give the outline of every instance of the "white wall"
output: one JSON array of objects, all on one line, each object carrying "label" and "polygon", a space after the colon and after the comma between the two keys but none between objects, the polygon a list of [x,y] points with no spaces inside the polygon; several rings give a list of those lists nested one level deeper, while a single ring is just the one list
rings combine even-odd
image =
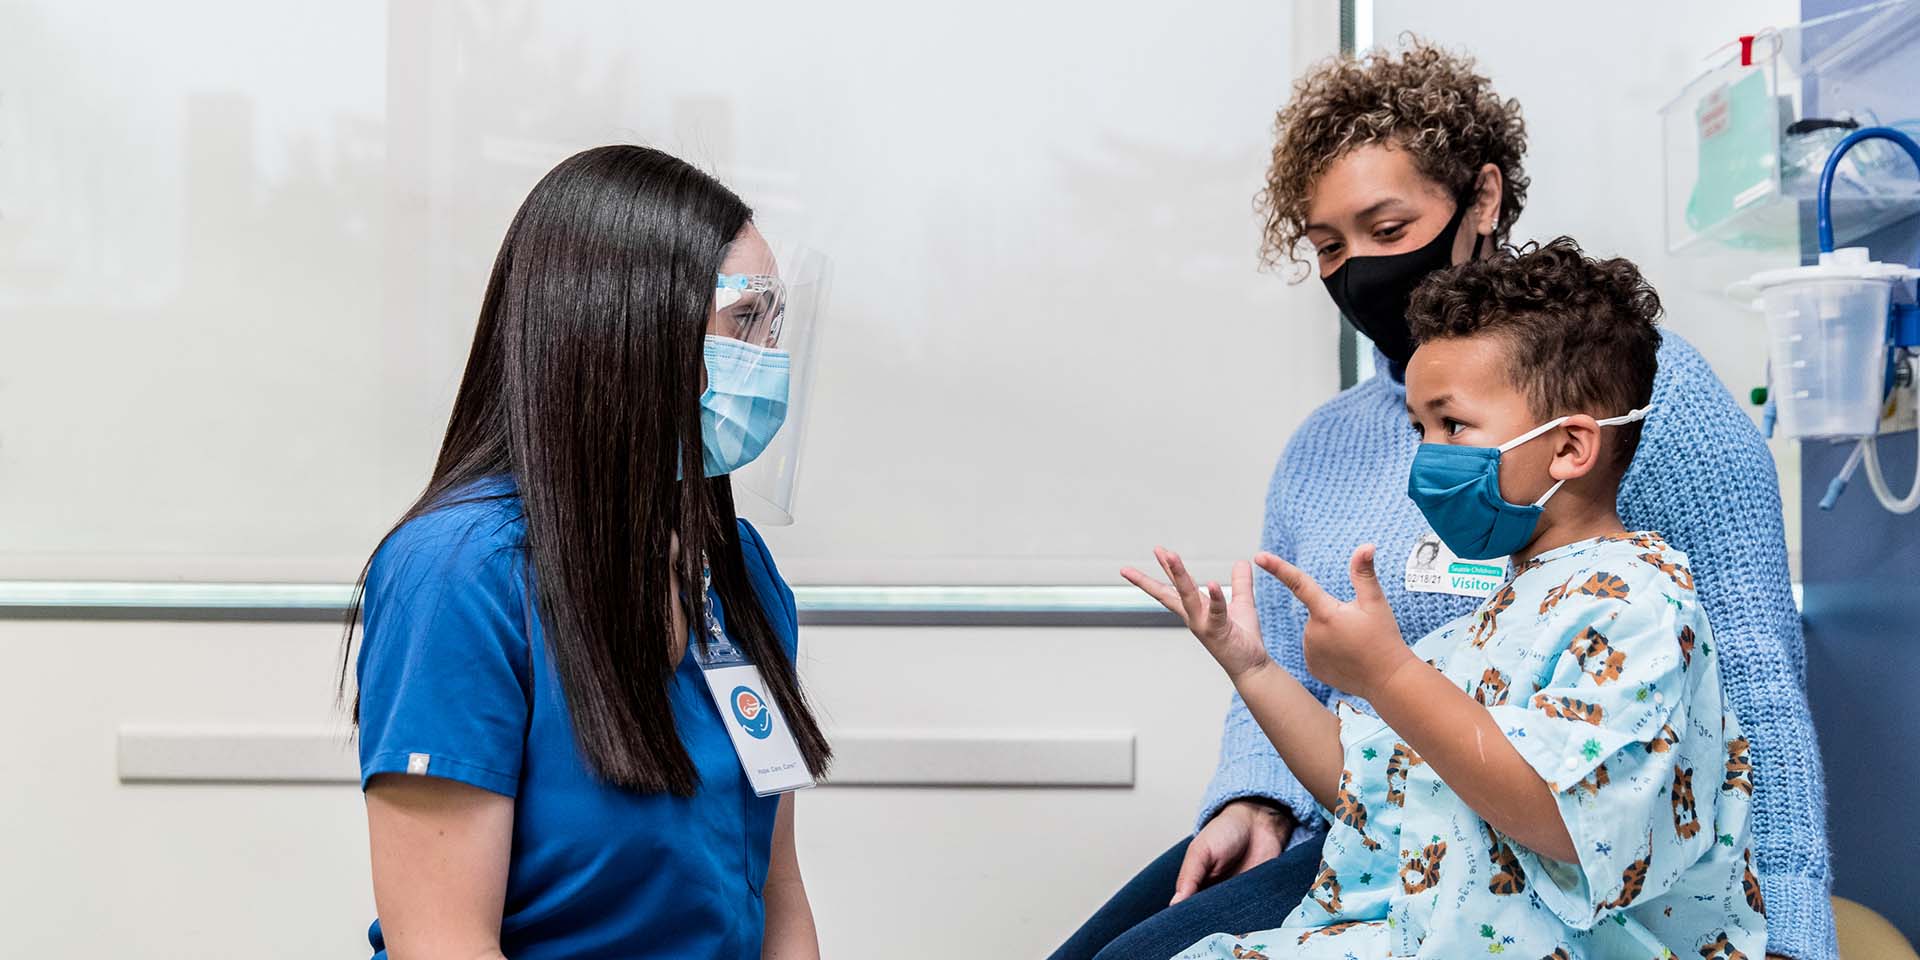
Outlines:
[{"label": "white wall", "polygon": [[1217,564],[1254,545],[1266,477],[1291,427],[1337,384],[1332,313],[1323,295],[1255,272],[1259,225],[1250,204],[1263,172],[1270,118],[1289,81],[1290,5],[1241,0],[1204,7],[994,2],[907,10],[875,0],[699,6],[574,0],[562,3],[195,0],[162,6],[66,0],[0,6],[0,329],[0,578],[350,580],[381,531],[421,487],[446,418],[491,259],[513,210],[542,173],[577,149],[617,140],[654,143],[710,168],[756,206],[766,232],[803,235],[835,258],[795,527],[770,533],[790,577],[801,583],[1109,583],[1160,538]]},{"label": "white wall", "polygon": [[[0,708],[8,771],[0,797],[0,900],[11,923],[1,953],[8,956],[337,958],[363,955],[365,926],[373,917],[363,809],[355,786],[120,784],[115,774],[115,736],[121,726],[216,727],[233,731],[306,729],[338,722],[328,705],[339,634],[328,625],[0,621],[0,656],[13,680]],[[1190,636],[1163,629],[810,628],[803,645],[803,677],[831,730],[960,731],[1000,734],[1131,731],[1138,737],[1132,789],[927,789],[830,787],[799,795],[799,850],[827,956],[848,959],[894,957],[903,943],[924,957],[1034,957],[1050,951],[1126,877],[1186,832],[1211,765],[1229,685]]]},{"label": "white wall", "polygon": [[[1726,285],[1760,270],[1798,264],[1797,251],[1759,253],[1696,249],[1670,255],[1664,232],[1664,168],[1658,110],[1712,63],[1707,56],[1740,35],[1798,22],[1800,5],[1793,1],[1675,3],[1668,0],[1629,0],[1601,5],[1540,3],[1521,0],[1372,0],[1375,44],[1395,47],[1405,31],[1474,55],[1500,95],[1520,101],[1530,137],[1524,168],[1533,180],[1525,210],[1516,225],[1515,240],[1572,236],[1588,251],[1634,260],[1659,291],[1668,312],[1664,324],[1697,346],[1743,406],[1750,388],[1764,383],[1766,348],[1759,331],[1761,319],[1723,295]],[[1798,557],[1798,446],[1774,442],[1788,512],[1789,550]]]},{"label": "white wall", "polygon": [[[1257,191],[1271,119],[1297,59],[1332,51],[1330,7],[1291,23],[1292,5],[1241,0],[1209,6],[990,3],[934,9],[851,0],[829,4],[636,5],[605,0],[481,3],[35,0],[0,5],[0,579],[345,580],[424,479],[470,334],[486,268],[512,209],[543,170],[577,148],[609,141],[650,141],[710,167],[756,205],[769,231],[805,221],[838,261],[797,527],[769,532],[795,582],[1107,583],[1163,540],[1213,568],[1254,545],[1267,473],[1295,422],[1336,387],[1334,314],[1321,292],[1255,273]],[[115,776],[115,733],[125,726],[304,731],[339,724],[330,704],[338,632],[327,625],[0,620],[0,655],[14,681],[0,705],[0,851],[9,956],[355,956],[372,913],[362,803],[351,785],[122,784]],[[800,799],[801,853],[829,956],[1037,956],[1052,948],[1128,876],[1186,831],[1213,763],[1228,687],[1190,638],[1164,629],[808,629],[804,675],[832,730],[1053,735],[1130,730],[1138,743],[1133,787],[1095,789],[823,789]]]}]

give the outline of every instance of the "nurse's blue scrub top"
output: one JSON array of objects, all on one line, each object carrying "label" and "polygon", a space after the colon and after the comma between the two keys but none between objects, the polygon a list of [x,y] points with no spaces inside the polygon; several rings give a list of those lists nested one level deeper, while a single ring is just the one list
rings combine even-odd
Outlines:
[{"label": "nurse's blue scrub top", "polygon": [[[778,798],[757,798],[749,787],[694,658],[685,656],[671,680],[670,697],[678,732],[700,775],[700,790],[691,798],[633,792],[598,781],[575,745],[567,704],[527,593],[523,572],[525,521],[508,485],[494,482],[495,499],[453,504],[404,524],[377,552],[369,570],[364,605],[364,639],[358,662],[362,786],[375,774],[422,774],[459,781],[516,799],[501,939],[502,952],[515,960],[566,957],[759,957],[764,927],[763,889]],[[795,602],[756,530],[742,520],[738,531],[752,587],[791,660],[797,645]],[[378,920],[368,931],[376,960],[386,958]],[[725,623],[715,595],[707,599]]]}]

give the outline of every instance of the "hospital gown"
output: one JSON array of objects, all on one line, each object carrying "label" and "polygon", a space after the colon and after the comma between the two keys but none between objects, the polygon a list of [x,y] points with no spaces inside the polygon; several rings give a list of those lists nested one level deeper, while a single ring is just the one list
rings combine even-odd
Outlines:
[{"label": "hospital gown", "polygon": [[1751,747],[1723,699],[1712,639],[1683,555],[1649,532],[1583,541],[1546,552],[1526,564],[1476,610],[1418,641],[1413,650],[1490,710],[1506,737],[1551,789],[1579,857],[1576,865],[1543,858],[1497,832],[1471,810],[1390,727],[1343,704],[1340,712],[1344,767],[1319,874],[1309,895],[1279,929],[1238,936],[1218,933],[1176,958],[1348,958],[1497,956],[1526,960],[1674,956],[1720,960],[1764,955],[1764,906],[1748,843],[1748,808],[1753,791]]}]

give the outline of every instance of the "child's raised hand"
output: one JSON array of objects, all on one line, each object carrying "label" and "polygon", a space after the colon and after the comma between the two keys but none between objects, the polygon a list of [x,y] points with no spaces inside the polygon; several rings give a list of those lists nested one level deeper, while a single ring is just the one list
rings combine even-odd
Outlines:
[{"label": "child's raised hand", "polygon": [[1254,603],[1251,566],[1244,560],[1235,564],[1232,573],[1232,600],[1227,599],[1217,582],[1209,582],[1205,593],[1198,589],[1177,554],[1157,547],[1154,555],[1171,582],[1164,583],[1130,567],[1120,571],[1123,577],[1180,617],[1232,679],[1236,679],[1272,661],[1263,644]]},{"label": "child's raised hand", "polygon": [[1264,552],[1255,556],[1255,563],[1281,581],[1307,609],[1308,619],[1302,636],[1307,667],[1317,678],[1347,692],[1370,699],[1399,667],[1417,659],[1404,641],[1374,571],[1374,545],[1358,547],[1350,559],[1350,577],[1357,599],[1345,603],[1328,594],[1310,575],[1278,557]]}]

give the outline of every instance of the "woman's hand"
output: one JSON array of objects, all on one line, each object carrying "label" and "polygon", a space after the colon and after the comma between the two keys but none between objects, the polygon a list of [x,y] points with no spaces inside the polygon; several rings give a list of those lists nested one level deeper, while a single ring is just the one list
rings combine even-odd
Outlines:
[{"label": "woman's hand", "polygon": [[1219,881],[1234,877],[1279,856],[1285,848],[1294,826],[1293,817],[1278,807],[1261,800],[1241,799],[1226,804],[1201,828],[1190,842],[1177,876],[1175,892],[1170,904],[1177,904]]},{"label": "woman's hand", "polygon": [[1419,662],[1405,642],[1379,584],[1374,569],[1374,546],[1370,544],[1357,548],[1350,561],[1350,578],[1357,596],[1353,602],[1342,602],[1325,592],[1308,574],[1277,556],[1264,552],[1255,556],[1255,563],[1281,581],[1307,609],[1308,617],[1303,633],[1303,645],[1308,668],[1317,678],[1337,688],[1370,700],[1372,692],[1381,689],[1396,671],[1407,664]]},{"label": "woman's hand", "polygon": [[1171,582],[1166,584],[1130,567],[1120,571],[1123,577],[1179,617],[1235,682],[1252,672],[1273,662],[1262,640],[1253,595],[1251,566],[1243,561],[1235,564],[1232,573],[1232,598],[1230,602],[1216,582],[1210,582],[1204,595],[1196,586],[1178,555],[1157,546],[1154,555]]}]

